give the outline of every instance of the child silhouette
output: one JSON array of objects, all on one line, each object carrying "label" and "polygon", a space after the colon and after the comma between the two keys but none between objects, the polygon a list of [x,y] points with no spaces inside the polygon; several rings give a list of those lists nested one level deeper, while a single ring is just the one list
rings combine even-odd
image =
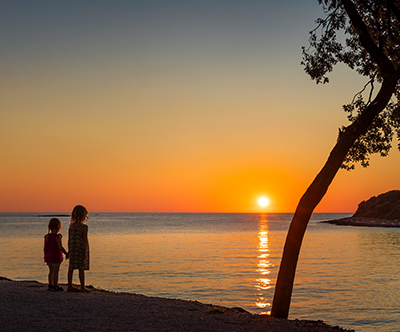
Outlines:
[{"label": "child silhouette", "polygon": [[68,259],[68,255],[62,244],[62,235],[57,233],[61,230],[62,226],[61,221],[57,218],[51,218],[48,224],[48,233],[44,237],[44,260],[47,264],[49,268],[48,281],[48,290],[53,291],[63,291],[63,288],[58,285],[59,273],[60,266],[63,259],[62,253],[64,253]]},{"label": "child silhouette", "polygon": [[[83,223],[88,219],[88,211],[81,205],[76,205],[71,214],[71,220],[69,228],[68,246],[69,256],[68,285],[68,291],[73,291],[90,292],[85,286],[85,270],[89,270],[89,254],[88,231],[88,226]],[[73,278],[74,269],[79,269],[79,278],[81,287],[80,289],[73,286],[72,282]]]}]

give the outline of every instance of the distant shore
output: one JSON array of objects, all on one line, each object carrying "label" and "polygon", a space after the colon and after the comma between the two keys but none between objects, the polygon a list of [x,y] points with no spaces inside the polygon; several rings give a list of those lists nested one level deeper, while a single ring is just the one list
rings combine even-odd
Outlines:
[{"label": "distant shore", "polygon": [[349,226],[372,227],[384,227],[399,228],[400,226],[400,221],[398,220],[391,220],[372,218],[342,218],[342,219],[323,221],[322,222],[322,223],[326,223],[338,225]]},{"label": "distant shore", "polygon": [[39,217],[70,217],[70,214],[54,214],[48,213],[50,214],[43,214],[37,216]]},{"label": "distant shore", "polygon": [[152,297],[130,293],[117,293],[91,288],[91,293],[59,292],[47,291],[47,285],[36,281],[14,281],[0,276],[0,311],[2,315],[2,331],[43,331],[47,330],[68,331],[126,331],[169,332],[214,331],[235,332],[243,331],[262,332],[296,331],[301,332],[327,332],[354,331],[328,325],[320,321],[290,320],[273,318],[269,316],[252,314],[240,308],[226,308],[200,302]]}]

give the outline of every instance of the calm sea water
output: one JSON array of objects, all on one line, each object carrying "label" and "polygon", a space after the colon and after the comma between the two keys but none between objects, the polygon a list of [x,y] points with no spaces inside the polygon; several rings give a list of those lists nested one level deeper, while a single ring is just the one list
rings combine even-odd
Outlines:
[{"label": "calm sea water", "polygon": [[[118,213],[91,213],[88,223],[91,258],[91,270],[87,272],[87,283],[104,289],[139,293],[151,296],[186,299],[230,307],[238,306],[254,313],[266,313],[270,311],[283,246],[292,214],[262,214]],[[314,214],[307,230],[298,266],[289,319],[322,319],[329,324],[352,328],[358,331],[400,331],[400,229],[378,228],[363,228],[325,224],[320,221],[345,217],[350,214]],[[0,275],[17,280],[31,279],[47,282],[47,267],[43,262],[43,237],[47,231],[48,216],[34,214],[1,213],[0,218]],[[69,217],[60,217],[64,227],[62,231],[64,247],[67,243]],[[60,282],[65,284],[68,262],[63,262],[60,272]],[[77,273],[74,281],[78,282]]]}]

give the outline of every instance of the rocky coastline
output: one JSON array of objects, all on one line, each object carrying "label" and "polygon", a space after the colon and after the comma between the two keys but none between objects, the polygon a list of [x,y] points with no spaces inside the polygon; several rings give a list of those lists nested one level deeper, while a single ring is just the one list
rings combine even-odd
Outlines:
[{"label": "rocky coastline", "polygon": [[385,227],[396,228],[400,227],[400,221],[398,220],[391,220],[372,218],[361,218],[363,217],[355,218],[351,217],[349,218],[345,218],[334,220],[322,221],[322,223],[326,223],[338,225],[343,226],[348,226],[369,227]]},{"label": "rocky coastline", "polygon": [[393,190],[370,198],[366,201],[362,201],[358,206],[357,210],[352,217],[333,220],[323,221],[323,223],[328,223],[337,225],[371,227],[390,227],[395,228],[400,227],[400,190]]}]

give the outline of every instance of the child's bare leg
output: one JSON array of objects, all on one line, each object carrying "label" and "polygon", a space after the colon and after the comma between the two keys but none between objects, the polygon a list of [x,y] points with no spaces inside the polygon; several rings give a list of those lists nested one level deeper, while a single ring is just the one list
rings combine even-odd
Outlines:
[{"label": "child's bare leg", "polygon": [[79,269],[79,276],[81,287],[81,291],[85,292],[89,292],[89,291],[85,286],[85,271],[83,269]]},{"label": "child's bare leg", "polygon": [[68,284],[68,288],[72,287],[73,274],[73,270],[69,269],[68,270],[67,276]]},{"label": "child's bare leg", "polygon": [[54,267],[51,265],[49,265],[48,283],[49,286],[53,286],[54,285],[53,283]]},{"label": "child's bare leg", "polygon": [[74,270],[70,269],[68,269],[68,275],[67,273],[68,281],[68,291],[80,291],[75,287],[73,286],[72,282],[73,278],[73,274]]},{"label": "child's bare leg", "polygon": [[53,269],[53,286],[58,286],[59,272],[60,266],[54,266]]},{"label": "child's bare leg", "polygon": [[79,270],[79,277],[81,288],[82,289],[86,288],[85,287],[85,275],[84,270],[80,269]]}]

